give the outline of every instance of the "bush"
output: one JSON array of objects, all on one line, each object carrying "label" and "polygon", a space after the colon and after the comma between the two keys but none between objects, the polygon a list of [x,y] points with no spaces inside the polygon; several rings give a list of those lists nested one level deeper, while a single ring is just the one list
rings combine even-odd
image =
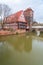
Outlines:
[{"label": "bush", "polygon": [[35,32],[35,30],[32,30],[32,32]]},{"label": "bush", "polygon": [[16,35],[18,35],[18,32],[16,32]]}]

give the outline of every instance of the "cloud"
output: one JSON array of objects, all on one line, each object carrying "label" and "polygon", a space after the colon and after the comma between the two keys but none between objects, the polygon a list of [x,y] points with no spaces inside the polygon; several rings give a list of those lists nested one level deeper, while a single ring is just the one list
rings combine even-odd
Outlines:
[{"label": "cloud", "polygon": [[35,17],[37,21],[42,22],[43,22],[43,4],[39,4],[36,9],[35,12]]},{"label": "cloud", "polygon": [[23,9],[23,10],[29,7],[31,7],[34,11],[34,18],[37,22],[40,21],[38,22],[43,22],[43,0],[38,0],[40,1],[36,0],[0,0],[0,3],[5,3],[10,6],[11,10],[12,8],[12,13],[17,12],[19,10]]},{"label": "cloud", "polygon": [[21,4],[22,0],[0,0],[0,3],[5,3],[9,5],[9,4],[13,5],[14,4]]}]

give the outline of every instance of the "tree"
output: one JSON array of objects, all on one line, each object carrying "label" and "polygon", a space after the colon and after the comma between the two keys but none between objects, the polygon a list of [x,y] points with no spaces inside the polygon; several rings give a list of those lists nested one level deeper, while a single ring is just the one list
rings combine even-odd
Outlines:
[{"label": "tree", "polygon": [[4,17],[6,17],[11,14],[10,13],[11,10],[8,5],[4,4],[0,4],[0,15],[3,15],[4,12]]},{"label": "tree", "polygon": [[10,15],[11,14],[11,10],[8,5],[4,4],[0,4],[0,21],[3,21],[1,22],[2,24],[2,29],[3,27],[3,22],[4,18]]}]

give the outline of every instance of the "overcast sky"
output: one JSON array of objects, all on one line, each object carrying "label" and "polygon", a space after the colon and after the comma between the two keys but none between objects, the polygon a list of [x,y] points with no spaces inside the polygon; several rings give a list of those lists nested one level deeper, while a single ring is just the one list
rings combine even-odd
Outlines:
[{"label": "overcast sky", "polygon": [[43,23],[43,0],[0,0],[0,3],[5,4],[6,4],[12,9],[12,13],[14,13],[20,10],[25,10],[25,9],[30,7],[31,8],[34,10],[34,19],[38,22],[39,22]]}]

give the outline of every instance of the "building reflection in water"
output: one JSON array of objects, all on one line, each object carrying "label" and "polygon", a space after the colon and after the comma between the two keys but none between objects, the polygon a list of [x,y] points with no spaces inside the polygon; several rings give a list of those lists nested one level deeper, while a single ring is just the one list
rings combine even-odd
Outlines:
[{"label": "building reflection in water", "polygon": [[[17,39],[12,38],[14,39],[10,39],[6,40],[7,39],[2,40],[4,39],[0,40],[0,65],[11,65],[12,62],[12,65],[13,65],[13,63],[16,65],[15,62],[14,63],[12,59],[14,59],[15,61],[16,57],[15,56],[17,55],[15,55],[17,51],[20,52],[24,51],[27,52],[31,52],[32,48],[32,38],[30,37],[23,36],[25,37],[22,36],[20,37],[15,38]],[[10,41],[14,40],[13,41],[13,42]],[[5,40],[7,41],[4,41]]]},{"label": "building reflection in water", "polygon": [[15,45],[15,49],[19,51],[23,51],[30,52],[32,49],[32,38],[30,37],[22,37],[21,39],[20,37]]},{"label": "building reflection in water", "polygon": [[32,37],[30,36],[19,36],[17,37],[11,37],[13,38],[10,37],[2,38],[0,41],[4,41],[2,42],[6,41],[15,48],[15,50],[19,51],[23,51],[30,52],[32,49]]},{"label": "building reflection in water", "polygon": [[25,44],[24,48],[26,52],[30,52],[32,49],[32,37],[30,37],[25,40]]}]

